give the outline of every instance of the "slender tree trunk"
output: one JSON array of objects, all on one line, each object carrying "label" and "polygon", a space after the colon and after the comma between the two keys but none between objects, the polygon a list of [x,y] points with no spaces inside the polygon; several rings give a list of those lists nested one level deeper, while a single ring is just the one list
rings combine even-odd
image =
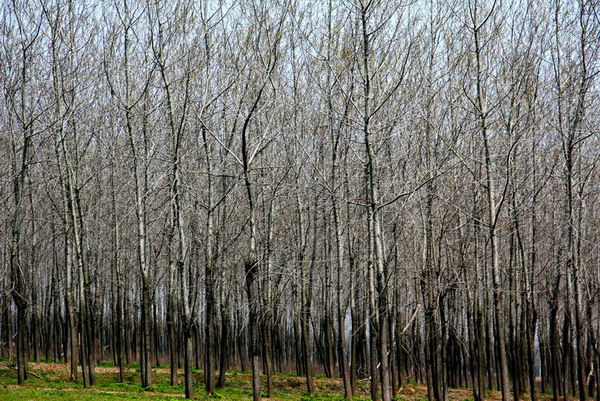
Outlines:
[{"label": "slender tree trunk", "polygon": [[[479,10],[477,3],[472,9],[472,19],[473,25],[472,30],[475,48],[476,87],[477,93],[476,98],[479,127],[484,147],[484,163],[486,179],[486,189],[488,205],[488,214],[489,240],[491,252],[491,261],[493,293],[494,323],[494,340],[498,362],[498,371],[503,401],[508,401],[510,397],[510,383],[506,350],[505,329],[504,308],[499,249],[497,230],[497,223],[499,212],[496,202],[495,184],[492,162],[492,150],[489,142],[488,125],[488,112],[486,103],[482,65],[482,54],[480,32],[482,25],[477,14]],[[493,8],[490,13],[494,12]]]},{"label": "slender tree trunk", "polygon": [[[214,371],[212,354],[212,349],[215,343],[213,337],[216,327],[215,323],[216,319],[215,294],[215,280],[213,250],[213,207],[212,160],[208,138],[206,132],[206,128],[202,128],[202,135],[206,157],[205,158],[207,169],[208,191],[206,228],[205,255],[205,296],[206,308],[205,312],[206,316],[205,337],[205,362],[204,366],[205,374],[205,387],[207,394],[211,394],[214,389]],[[221,341],[227,340],[222,337]]]},{"label": "slender tree trunk", "polygon": [[[10,253],[10,277],[12,284],[10,292],[17,309],[16,355],[18,384],[24,384],[28,377],[28,366],[27,362],[28,354],[27,317],[29,304],[26,293],[24,267],[22,263],[21,246],[21,233],[24,214],[24,188],[30,162],[30,149],[32,145],[32,132],[29,124],[30,120],[26,109],[27,101],[26,97],[29,68],[29,59],[28,44],[22,41],[20,51],[22,58],[20,68],[20,77],[21,81],[19,93],[20,107],[14,104],[15,109],[19,115],[20,125],[19,130],[22,137],[22,145],[16,143],[16,139],[13,139],[12,147],[13,155],[12,168],[13,172],[12,187],[12,192],[14,203],[14,209],[9,223],[11,232]],[[21,20],[17,18],[21,29]]]},{"label": "slender tree trunk", "polygon": [[[301,203],[298,194],[296,203],[299,225],[298,234],[300,238],[299,244],[300,278],[301,283],[300,296],[301,309],[300,314],[301,347],[302,363],[306,378],[307,392],[312,396],[315,392],[312,371],[312,363],[311,359],[310,334],[311,306],[312,296],[312,266],[314,257],[309,261],[306,260],[307,245],[306,234],[306,226]],[[316,224],[312,224],[313,237],[316,230]],[[306,269],[308,263],[310,271],[307,275]]]},{"label": "slender tree trunk", "polygon": [[113,249],[114,253],[112,262],[113,266],[113,280],[116,281],[116,286],[113,286],[115,294],[112,294],[116,297],[115,310],[113,311],[114,319],[114,324],[113,331],[115,332],[113,337],[114,341],[114,351],[116,358],[116,364],[119,369],[119,382],[124,383],[124,346],[123,317],[124,312],[123,303],[123,289],[122,274],[120,256],[120,234],[119,225],[117,217],[117,209],[114,166],[116,165],[115,156],[113,152],[113,160],[111,171],[111,194],[112,206],[114,211],[113,220]]},{"label": "slender tree trunk", "polygon": [[378,175],[375,155],[372,142],[371,127],[372,110],[370,102],[372,98],[371,77],[370,65],[371,61],[370,35],[367,21],[370,10],[365,5],[360,9],[362,44],[362,61],[364,94],[362,116],[362,126],[365,148],[365,170],[367,190],[370,246],[370,293],[372,338],[376,340],[371,343],[377,347],[371,349],[371,369],[376,368],[371,373],[372,386],[371,391],[371,397],[375,400],[377,396],[377,370],[381,375],[382,397],[383,401],[391,401],[389,369],[389,349],[387,307],[387,279],[384,267],[384,259],[383,236],[378,190]]},{"label": "slender tree trunk", "polygon": [[250,152],[247,135],[248,126],[262,96],[263,86],[257,95],[251,110],[247,116],[242,129],[242,151],[243,173],[249,212],[249,228],[248,255],[244,265],[246,288],[249,305],[249,319],[250,349],[252,376],[253,400],[260,401],[262,397],[261,394],[259,340],[259,326],[258,322],[259,304],[259,291],[256,287],[259,273],[259,263],[256,252],[256,217],[254,193],[252,183],[250,176],[249,164]]}]

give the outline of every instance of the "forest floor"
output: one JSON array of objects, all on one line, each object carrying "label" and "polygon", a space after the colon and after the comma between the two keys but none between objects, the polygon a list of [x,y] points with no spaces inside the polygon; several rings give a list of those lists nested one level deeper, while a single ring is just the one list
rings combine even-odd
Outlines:
[{"label": "forest floor", "polygon": [[[24,386],[17,386],[16,371],[5,362],[0,362],[0,400],[20,401],[25,400],[91,400],[95,401],[106,400],[183,400],[183,371],[179,376],[180,385],[169,386],[169,369],[165,367],[153,368],[153,387],[147,391],[140,386],[139,369],[134,365],[128,366],[124,383],[119,383],[118,368],[110,366],[99,366],[96,370],[98,384],[91,388],[83,388],[81,381],[73,382],[68,380],[68,366],[64,364],[48,363],[29,363],[29,370],[36,375],[32,375]],[[269,400],[275,401],[294,400],[308,401],[343,400],[343,386],[340,379],[336,378],[329,379],[319,375],[315,376],[316,392],[313,397],[307,396],[305,379],[292,374],[275,374],[273,378],[273,395]],[[251,400],[252,396],[250,372],[232,371],[227,372],[226,385],[211,396],[204,395],[202,371],[194,371],[194,377],[196,400]],[[425,384],[410,383],[397,390],[396,401],[422,401],[427,400]],[[449,389],[449,400],[468,401],[473,399],[471,389]],[[367,381],[360,381],[357,386],[358,393],[355,400],[369,400],[369,386]],[[491,390],[485,398],[489,400],[500,400],[500,393]],[[552,396],[541,394],[538,400],[543,401],[550,400]],[[529,396],[522,399],[528,400]]]}]

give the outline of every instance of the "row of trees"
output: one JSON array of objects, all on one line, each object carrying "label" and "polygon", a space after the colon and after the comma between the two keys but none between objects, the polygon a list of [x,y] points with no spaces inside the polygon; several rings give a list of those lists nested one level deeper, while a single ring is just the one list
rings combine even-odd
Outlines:
[{"label": "row of trees", "polygon": [[0,74],[2,98],[0,125],[1,273],[0,353],[16,360],[19,384],[27,379],[27,361],[41,359],[70,362],[71,379],[94,386],[96,363],[112,358],[123,376],[125,364],[139,360],[142,386],[152,387],[152,366],[169,361],[173,384],[182,365],[187,399],[193,397],[192,368],[203,368],[206,392],[224,385],[227,368],[251,368],[254,399],[261,399],[261,371],[270,396],[272,373],[291,369],[306,377],[307,392],[314,393],[313,373],[342,377],[346,398],[355,394],[357,380],[369,378],[372,399],[390,400],[406,380],[426,381],[430,400],[448,400],[447,387],[472,386],[475,401],[483,400],[487,388],[499,388],[505,401],[535,390],[552,391],[555,400],[573,393],[600,398],[599,309],[600,269],[600,108],[598,87],[600,18],[595,0],[530,2],[341,0],[317,1],[279,0],[152,1],[10,0],[0,5]]}]

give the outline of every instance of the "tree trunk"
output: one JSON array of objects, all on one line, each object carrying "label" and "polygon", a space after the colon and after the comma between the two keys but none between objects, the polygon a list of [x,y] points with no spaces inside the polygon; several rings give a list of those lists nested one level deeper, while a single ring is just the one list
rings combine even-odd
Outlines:
[{"label": "tree trunk", "polygon": [[[496,203],[495,183],[492,162],[492,151],[489,141],[487,116],[488,112],[486,102],[482,66],[482,51],[480,41],[480,30],[483,25],[480,21],[477,14],[479,10],[476,3],[471,16],[473,24],[472,30],[475,48],[476,87],[477,93],[476,98],[480,132],[484,148],[485,172],[488,214],[489,240],[491,251],[491,267],[493,291],[494,331],[494,340],[498,362],[498,372],[503,401],[510,401],[510,384],[506,349],[505,330],[504,307],[499,248],[497,233],[497,223],[500,209]],[[491,9],[490,14],[495,10]]]}]

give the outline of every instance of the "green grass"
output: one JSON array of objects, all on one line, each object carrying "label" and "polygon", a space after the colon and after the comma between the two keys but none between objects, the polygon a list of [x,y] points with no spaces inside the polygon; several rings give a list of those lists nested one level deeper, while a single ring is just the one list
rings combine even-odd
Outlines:
[{"label": "green grass", "polygon": [[86,390],[68,391],[52,389],[37,389],[24,387],[22,388],[0,388],[0,400],[13,400],[17,401],[24,400],[69,400],[78,401],[119,400],[134,400],[138,399],[167,400],[180,400],[181,398],[172,396],[154,395],[151,398],[143,394],[118,394],[100,391],[90,391]]},{"label": "green grass", "polygon": [[[139,364],[129,364],[122,383],[120,382],[118,369],[108,362],[100,364],[97,373],[97,385],[91,388],[84,388],[80,378],[77,382],[69,381],[69,367],[65,364],[31,364],[29,369],[39,377],[31,376],[24,386],[17,386],[16,371],[7,367],[6,363],[0,364],[0,401],[77,400],[89,401],[116,400],[150,400],[154,401],[183,400],[184,389],[182,373],[178,374],[179,382],[175,387],[170,385],[170,374],[168,367],[154,368],[152,387],[148,389],[142,388],[140,382]],[[273,374],[273,393],[271,398],[264,401],[343,401],[343,385],[339,378],[328,379],[321,375],[315,375],[316,392],[312,397],[307,394],[305,378],[291,373]],[[221,400],[240,401],[252,400],[251,375],[249,371],[233,370],[228,372],[225,387],[218,389],[211,395],[205,394],[203,372],[194,370],[193,377],[195,399],[209,401]],[[404,385],[398,392],[395,401],[427,401],[425,384],[412,382]],[[469,389],[449,389],[450,401],[473,401]],[[358,391],[356,400],[369,400],[369,384],[366,380],[357,383]],[[487,391],[485,399],[499,399],[498,392]],[[263,376],[263,397],[266,390],[265,377]],[[548,401],[550,397],[542,395],[540,401]]]},{"label": "green grass", "polygon": [[[119,382],[119,373],[112,362],[104,362],[97,365],[105,369],[96,373],[97,385],[91,388],[84,388],[80,378],[74,382],[68,380],[69,367],[64,364],[32,364],[29,369],[39,377],[30,376],[25,385],[18,387],[15,370],[0,366],[0,401],[7,400],[81,400],[85,401],[118,400],[182,400],[184,392],[183,375],[179,373],[179,383],[172,387],[169,382],[170,377],[167,366],[161,366],[159,371],[154,370],[152,388],[143,389],[140,384],[139,363],[128,364],[123,383]],[[343,399],[341,384],[336,380],[329,380],[320,375],[314,375],[318,390],[314,396],[308,396],[304,378],[291,373],[282,373],[273,376],[274,383],[273,400],[335,401]],[[222,400],[243,401],[252,399],[250,372],[238,370],[228,371],[226,385],[209,396],[204,392],[203,371],[193,370],[195,398],[199,400]],[[263,382],[263,396],[266,396],[266,388]]]}]

